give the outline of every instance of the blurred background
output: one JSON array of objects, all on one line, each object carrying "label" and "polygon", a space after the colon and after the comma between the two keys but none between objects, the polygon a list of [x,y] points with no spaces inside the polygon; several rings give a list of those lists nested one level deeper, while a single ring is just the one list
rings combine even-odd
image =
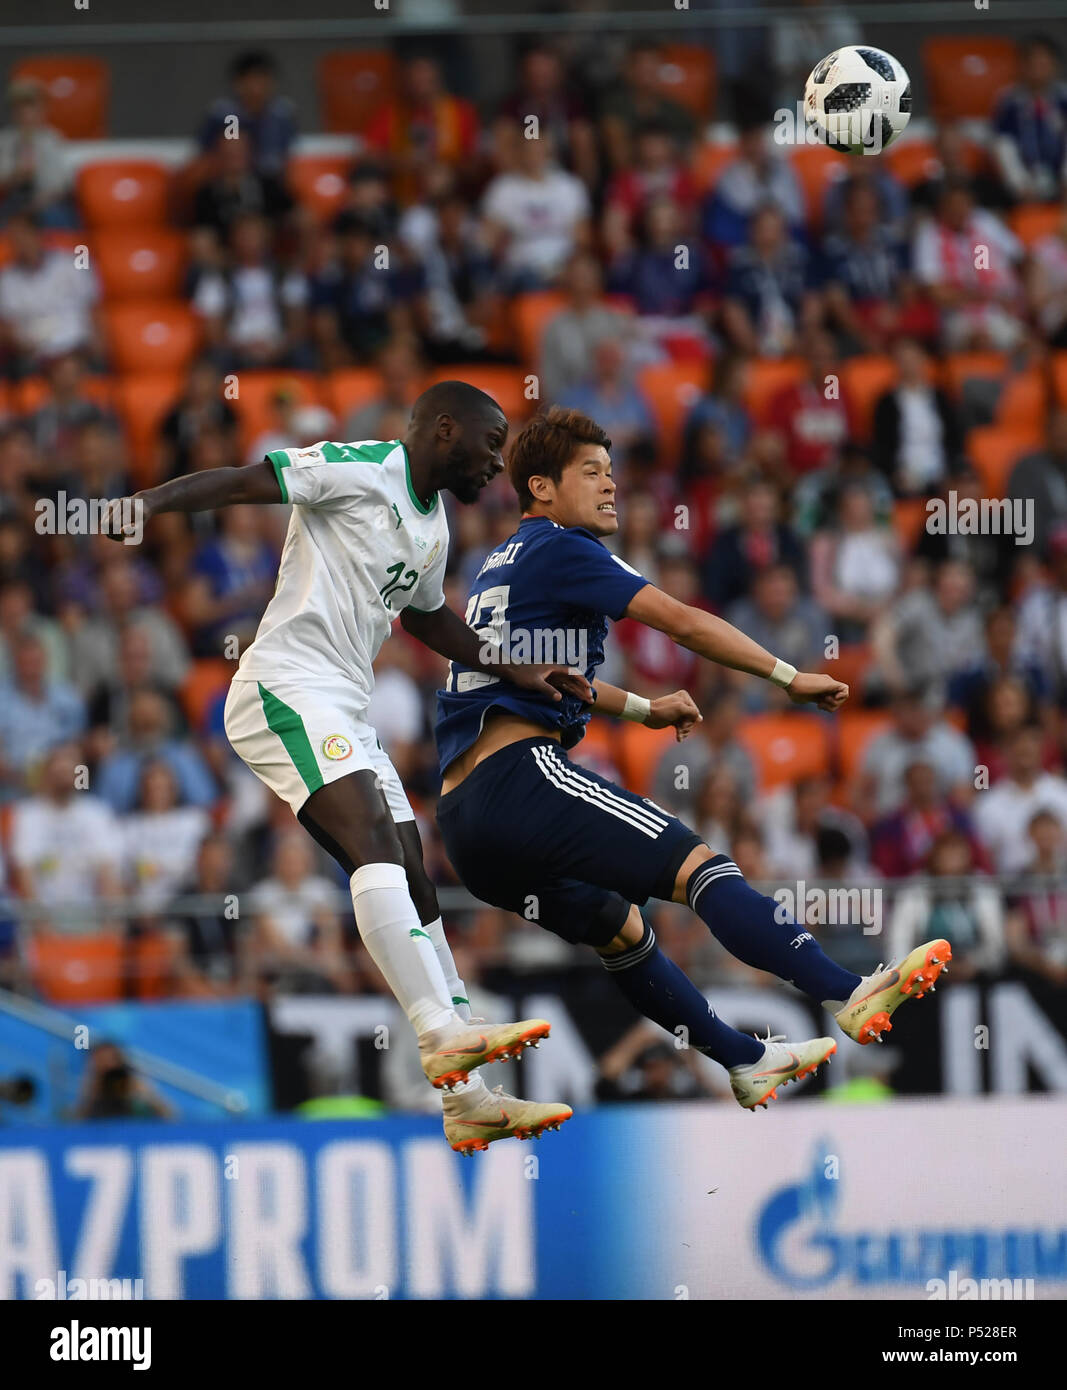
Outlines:
[{"label": "blurred background", "polygon": [[[425,0],[356,18],[340,3],[296,20],[282,0],[262,0],[251,14],[187,4],[171,23],[131,3],[5,33],[0,191],[0,1126],[14,1133],[71,1121],[439,1112],[383,984],[357,940],[345,878],[227,747],[221,717],[228,679],[272,591],[287,507],[159,518],[136,549],[87,534],[44,534],[41,499],[66,507],[295,445],[402,435],[411,401],[432,380],[460,376],[495,395],[515,429],[542,404],[578,406],[610,431],[621,502],[617,552],[672,595],[723,615],[789,662],[848,680],[853,698],[839,717],[797,712],[768,684],[722,672],[627,621],[615,625],[603,677],[650,697],[685,686],[706,716],[690,741],[595,719],[574,757],[676,811],[766,890],[854,889],[845,910],[813,897],[804,922],[846,966],[865,972],[934,935],[953,941],[952,979],[880,1048],[839,1054],[821,1095],[839,1100],[1063,1090],[1067,1039],[1067,25],[1049,4],[1002,1],[988,13],[954,5],[698,5],[654,15],[636,5],[563,4],[523,17],[481,0]],[[444,666],[399,629],[381,653],[370,715],[412,798],[455,955],[479,1015],[545,1014],[554,1040],[505,1081],[582,1106],[700,1100],[733,1107],[723,1072],[632,1017],[592,956],[471,899],[453,877],[434,830],[433,700]],[[902,139],[879,159],[852,159],[794,136],[807,72],[836,46],[857,41],[890,49],[912,76],[915,115]],[[817,1024],[803,999],[727,956],[689,912],[650,905],[660,943],[738,1027],[800,1032]],[[516,527],[515,497],[501,480],[471,509],[450,505],[449,603],[459,610],[486,553]],[[1033,536],[931,533],[926,503],[950,498],[1033,503]]]}]

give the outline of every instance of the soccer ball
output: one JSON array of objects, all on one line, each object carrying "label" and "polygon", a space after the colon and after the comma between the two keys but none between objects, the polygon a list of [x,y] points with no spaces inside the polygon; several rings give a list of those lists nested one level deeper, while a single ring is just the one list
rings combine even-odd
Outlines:
[{"label": "soccer ball", "polygon": [[836,50],[818,63],[807,80],[804,99],[805,120],[820,142],[845,152],[866,155],[879,154],[899,137],[909,121],[912,107],[911,85],[908,75],[898,60],[884,51],[867,46],[847,46]]}]

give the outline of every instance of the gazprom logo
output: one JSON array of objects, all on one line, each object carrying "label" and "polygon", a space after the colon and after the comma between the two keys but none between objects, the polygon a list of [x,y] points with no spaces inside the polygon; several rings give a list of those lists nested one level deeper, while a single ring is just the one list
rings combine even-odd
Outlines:
[{"label": "gazprom logo", "polygon": [[837,1229],[836,1217],[845,1178],[829,1176],[824,1156],[838,1151],[830,1140],[817,1145],[807,1176],[772,1193],[757,1215],[755,1237],[759,1257],[772,1276],[791,1289],[823,1289],[839,1281],[862,1286],[916,1286],[925,1291],[929,1280],[948,1278],[951,1271],[963,1271],[974,1279],[1041,1279],[1053,1282],[1067,1280],[1067,1228],[913,1227],[872,1209],[869,1227],[848,1231]]}]

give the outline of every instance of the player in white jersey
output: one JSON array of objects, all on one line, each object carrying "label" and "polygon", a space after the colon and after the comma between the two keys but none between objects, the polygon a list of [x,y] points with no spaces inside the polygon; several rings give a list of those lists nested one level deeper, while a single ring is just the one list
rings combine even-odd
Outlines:
[{"label": "player in white jersey", "polygon": [[373,682],[372,664],[397,615],[406,630],[443,656],[559,698],[559,689],[593,698],[585,678],[565,668],[486,662],[481,639],[445,604],[443,585],[449,533],[439,491],[446,489],[468,504],[501,469],[508,422],[493,398],[463,382],[441,382],[418,397],[404,440],[331,443],[274,451],[260,464],[211,470],[176,479],[110,504],[108,528],[116,540],[137,532],[129,522],[131,503],[140,510],[140,527],[159,512],[208,510],[234,504],[294,504],[273,596],[233,678],[225,709],[225,731],[236,751],[256,775],[291,805],[300,822],[348,872],[359,935],[416,1030],[426,1077],[445,1094],[445,1129],[454,1148],[467,1152],[510,1134],[529,1137],[570,1117],[566,1105],[539,1105],[489,1090],[474,1069],[536,1045],[550,1030],[544,1019],[475,1027],[444,933],[436,893],[425,872],[418,830],[399,778],[365,717]]}]

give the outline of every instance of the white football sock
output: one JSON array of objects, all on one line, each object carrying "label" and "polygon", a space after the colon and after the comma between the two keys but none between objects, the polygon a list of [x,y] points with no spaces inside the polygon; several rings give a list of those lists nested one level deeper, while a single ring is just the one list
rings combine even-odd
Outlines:
[{"label": "white football sock", "polygon": [[355,917],[361,940],[419,1036],[457,1021],[449,989],[431,938],[421,924],[409,892],[405,870],[400,864],[378,863],[362,866],[353,873],[350,882]]},{"label": "white football sock", "polygon": [[458,975],[453,957],[446,937],[442,918],[439,917],[432,922],[424,925],[423,929],[430,938],[442,969],[453,1007],[464,1022],[470,1022],[471,1010],[466,987]]}]

